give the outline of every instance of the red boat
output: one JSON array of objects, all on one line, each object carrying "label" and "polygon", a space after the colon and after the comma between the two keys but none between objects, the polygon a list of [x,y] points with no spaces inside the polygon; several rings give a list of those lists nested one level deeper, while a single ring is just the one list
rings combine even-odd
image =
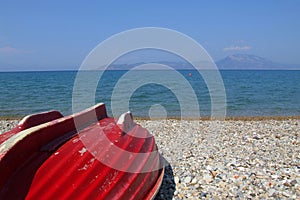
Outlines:
[{"label": "red boat", "polygon": [[22,119],[17,127],[6,133],[0,135],[0,199],[127,199],[153,199],[158,191],[162,182],[164,171],[163,164],[153,137],[147,130],[134,123],[131,113],[125,113],[117,120],[107,117],[106,109],[104,104],[100,104],[76,114],[65,117],[57,111],[51,111],[28,116]]}]

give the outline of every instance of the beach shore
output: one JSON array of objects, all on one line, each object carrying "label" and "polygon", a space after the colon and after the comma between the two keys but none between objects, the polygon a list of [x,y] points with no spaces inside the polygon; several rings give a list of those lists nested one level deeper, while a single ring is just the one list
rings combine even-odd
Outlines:
[{"label": "beach shore", "polygon": [[[300,118],[286,117],[284,118],[277,118],[230,119],[223,121],[197,120],[180,120],[176,119],[158,120],[146,120],[138,119],[136,122],[149,130],[155,137],[159,150],[166,161],[166,174],[161,188],[156,199],[226,199],[230,198],[245,199],[297,199],[300,195]],[[0,120],[0,132],[4,132],[9,130],[17,124],[18,120]]]}]

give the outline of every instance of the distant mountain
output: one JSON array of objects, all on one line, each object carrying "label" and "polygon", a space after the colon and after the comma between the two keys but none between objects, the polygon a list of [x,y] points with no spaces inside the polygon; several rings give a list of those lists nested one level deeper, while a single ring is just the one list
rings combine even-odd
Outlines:
[{"label": "distant mountain", "polygon": [[[226,57],[216,62],[215,62],[219,69],[224,70],[300,70],[300,65],[293,65],[276,63],[272,61],[266,59],[255,55],[241,54],[235,54]],[[185,70],[195,69],[189,63],[180,61],[165,61],[157,61],[153,62],[153,63],[166,65],[174,69],[178,70],[182,70],[187,69]],[[150,63],[144,62],[139,62],[135,63],[127,63],[117,64],[115,63],[109,66],[108,70],[130,70],[134,67]],[[154,64],[154,65],[143,69],[160,69],[160,67]],[[205,69],[209,69],[205,67],[206,65],[202,63],[201,66]],[[99,67],[95,69],[100,69]]]},{"label": "distant mountain", "polygon": [[167,61],[157,61],[155,62],[154,62],[153,66],[149,65],[149,63],[144,62],[140,62],[128,64],[113,64],[107,69],[112,70],[129,70],[133,68],[144,64],[148,64],[148,67],[143,69],[160,69],[162,68],[158,65],[156,64],[160,64],[165,65],[177,70],[184,69],[194,69],[191,65],[186,62]]},{"label": "distant mountain", "polygon": [[227,70],[231,69],[232,70],[236,69],[243,70],[257,70],[274,69],[272,70],[281,69],[300,69],[300,67],[295,65],[291,65],[276,63],[255,55],[241,54],[236,54],[234,55],[230,55],[223,59],[216,62],[216,64],[218,68],[223,70]]}]

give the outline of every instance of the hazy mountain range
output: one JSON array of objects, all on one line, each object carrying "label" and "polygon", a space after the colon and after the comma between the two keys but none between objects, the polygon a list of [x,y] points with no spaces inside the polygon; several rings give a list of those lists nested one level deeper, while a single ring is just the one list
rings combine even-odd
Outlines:
[{"label": "hazy mountain range", "polygon": [[[219,69],[224,70],[300,70],[300,64],[296,65],[287,64],[281,63],[277,63],[255,55],[241,54],[233,54],[215,62],[215,63]],[[152,63],[158,63],[163,64],[175,69],[195,69],[191,65],[186,62],[166,61],[157,61]],[[123,64],[113,64],[107,69],[112,70],[129,70],[135,67],[143,64],[147,64],[147,62],[135,62],[137,63]],[[0,63],[0,71],[27,71],[23,66],[11,65],[13,64]],[[45,68],[35,67],[30,70],[35,70],[39,71],[41,70],[45,70]],[[103,67],[91,67],[92,70],[103,69]],[[72,70],[72,66],[66,67],[63,69]],[[153,65],[153,68],[150,67],[150,69],[160,69],[156,67],[158,66]],[[64,70],[59,68],[55,68],[55,70]],[[205,70],[205,64],[200,65],[203,66]],[[51,68],[47,69],[51,71]]]},{"label": "hazy mountain range", "polygon": [[236,55],[231,55],[224,58],[216,62],[216,66],[217,65],[219,69],[228,70],[236,70],[234,69],[243,70],[271,70],[269,69],[276,70],[284,69],[289,70],[296,69],[300,70],[300,65],[294,65],[279,63],[274,62],[261,57],[255,55],[241,54],[234,54]]},{"label": "hazy mountain range", "polygon": [[[241,54],[233,54],[215,62],[215,63],[219,69],[224,70],[300,70],[300,65],[296,65],[277,63],[266,59],[255,55]],[[194,69],[192,66],[187,63],[172,61],[161,61],[157,62],[154,62],[169,66],[175,69]],[[109,67],[109,69],[116,70],[125,70],[130,69],[135,66],[142,65],[140,64],[145,64],[147,63],[140,62],[139,63],[129,64],[113,64],[113,65]],[[205,68],[205,64],[201,65]]]}]

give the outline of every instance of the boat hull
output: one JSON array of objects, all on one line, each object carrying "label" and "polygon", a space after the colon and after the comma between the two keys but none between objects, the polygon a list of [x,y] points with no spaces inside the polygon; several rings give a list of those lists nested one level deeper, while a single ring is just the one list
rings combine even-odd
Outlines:
[{"label": "boat hull", "polygon": [[106,116],[105,104],[100,104],[77,114],[61,118],[57,113],[51,117],[48,122],[32,126],[25,120],[26,128],[17,128],[21,131],[16,131],[5,134],[0,147],[0,199],[153,199],[159,189],[164,172],[162,161],[153,137],[147,130],[134,123],[130,114],[124,115],[127,121],[120,122]]}]

